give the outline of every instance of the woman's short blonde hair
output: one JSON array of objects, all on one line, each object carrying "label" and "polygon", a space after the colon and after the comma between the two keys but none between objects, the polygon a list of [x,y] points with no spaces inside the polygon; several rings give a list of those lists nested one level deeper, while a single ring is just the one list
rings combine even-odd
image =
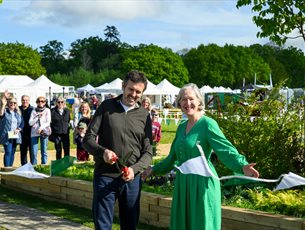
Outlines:
[{"label": "woman's short blonde hair", "polygon": [[192,83],[187,83],[189,84],[184,85],[180,90],[176,99],[176,101],[177,107],[181,109],[181,105],[180,102],[184,94],[184,91],[187,89],[192,89],[194,92],[196,96],[196,97],[199,101],[199,108],[198,106],[199,111],[203,111],[205,107],[204,104],[204,100],[202,94],[201,94],[199,89],[196,84]]}]

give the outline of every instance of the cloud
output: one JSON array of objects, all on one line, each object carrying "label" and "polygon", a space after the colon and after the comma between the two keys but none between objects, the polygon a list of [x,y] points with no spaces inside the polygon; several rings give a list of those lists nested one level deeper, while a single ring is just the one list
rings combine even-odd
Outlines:
[{"label": "cloud", "polygon": [[95,25],[107,20],[132,20],[141,17],[158,17],[166,9],[166,5],[161,2],[149,1],[140,1],[116,0],[108,1],[104,0],[96,1],[93,0],[89,1],[66,1],[68,0],[60,1],[49,0],[51,1],[30,1],[29,5],[28,5],[21,10],[19,15],[13,18],[21,23],[29,25],[36,25],[47,24],[60,25],[66,27],[74,27],[84,25],[91,23]]}]

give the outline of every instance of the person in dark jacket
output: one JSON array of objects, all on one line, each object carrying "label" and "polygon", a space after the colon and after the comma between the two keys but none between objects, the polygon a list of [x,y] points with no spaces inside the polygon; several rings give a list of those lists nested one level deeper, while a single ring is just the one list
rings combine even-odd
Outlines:
[{"label": "person in dark jacket", "polygon": [[[121,230],[135,230],[139,219],[140,208],[139,206],[141,190],[141,182],[140,173],[151,164],[152,156],[152,128],[151,119],[148,111],[140,105],[138,101],[141,97],[147,85],[147,80],[143,73],[138,71],[131,71],[126,76],[122,84],[123,94],[115,98],[104,100],[97,109],[90,123],[83,141],[83,146],[88,152],[94,156],[95,166],[93,184],[93,214],[95,229],[112,229],[113,216],[116,199],[118,199],[119,205],[119,214]],[[126,161],[122,162],[125,157]]]},{"label": "person in dark jacket", "polygon": [[17,104],[17,101],[15,97],[10,96],[10,93],[6,90],[1,99],[0,104],[0,144],[3,144],[4,152],[4,157],[3,161],[5,167],[9,167],[13,166],[15,153],[18,144],[22,143],[21,132],[24,125],[23,119]]},{"label": "person in dark jacket", "polygon": [[62,158],[62,148],[64,151],[64,156],[69,156],[70,154],[70,141],[69,134],[70,126],[69,128],[70,120],[70,111],[66,106],[65,100],[61,95],[59,98],[58,96],[56,103],[56,107],[52,109],[51,114],[51,127],[52,133],[55,138],[54,145],[55,145],[56,153],[56,158],[57,160]]},{"label": "person in dark jacket", "polygon": [[31,141],[31,126],[29,125],[29,121],[32,111],[34,107],[30,105],[30,97],[27,95],[23,95],[21,98],[21,106],[19,106],[24,122],[24,126],[22,132],[21,130],[22,142],[20,145],[20,159],[21,165],[27,164],[28,160],[27,159],[27,153],[29,149],[30,156],[30,160],[32,163],[33,159],[32,161]]}]

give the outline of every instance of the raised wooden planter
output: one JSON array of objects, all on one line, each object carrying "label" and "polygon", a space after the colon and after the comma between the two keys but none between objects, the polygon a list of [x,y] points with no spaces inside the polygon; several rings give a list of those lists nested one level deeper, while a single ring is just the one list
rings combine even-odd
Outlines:
[{"label": "raised wooden planter", "polygon": [[[10,175],[1,175],[0,179],[0,184],[4,187],[23,192],[49,200],[75,205],[89,209],[91,209],[92,201],[92,195],[93,191],[92,186],[92,182],[89,182],[60,177],[52,177],[45,179],[31,179]],[[264,212],[243,209],[224,206],[222,208],[222,230],[272,230],[276,229],[299,230],[305,230],[305,219],[289,217],[282,215],[276,215]],[[141,201],[141,211],[140,222],[159,227],[168,227],[170,219],[171,197],[164,196],[146,192],[142,192]],[[116,209],[116,215],[118,213]]]}]

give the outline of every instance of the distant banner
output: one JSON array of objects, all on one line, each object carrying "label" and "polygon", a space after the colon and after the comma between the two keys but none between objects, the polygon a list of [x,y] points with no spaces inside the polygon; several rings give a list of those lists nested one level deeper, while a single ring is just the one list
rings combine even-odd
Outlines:
[{"label": "distant banner", "polygon": [[200,146],[198,142],[196,146],[199,150],[201,154],[201,156],[194,158],[191,159],[185,162],[181,165],[176,167],[181,173],[186,174],[194,174],[207,177],[212,177],[219,180],[238,179],[240,179],[260,182],[273,183],[280,182],[276,187],[274,190],[275,191],[283,189],[287,189],[293,187],[301,185],[305,185],[305,178],[302,177],[290,172],[287,174],[283,174],[277,179],[270,179],[256,178],[245,176],[233,175],[229,176],[225,176],[220,178],[213,173],[210,168],[205,157],[204,151],[203,150],[201,146]]}]

